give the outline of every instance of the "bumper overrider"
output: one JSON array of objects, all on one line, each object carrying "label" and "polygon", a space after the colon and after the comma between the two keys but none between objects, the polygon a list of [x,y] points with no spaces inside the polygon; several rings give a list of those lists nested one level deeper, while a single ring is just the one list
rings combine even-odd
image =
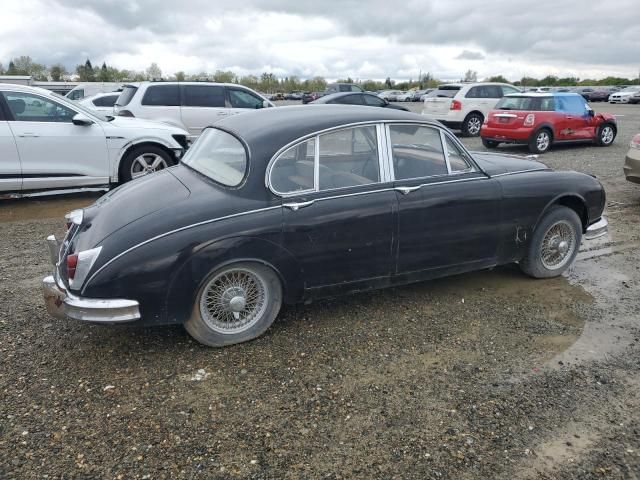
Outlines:
[{"label": "bumper overrider", "polygon": [[52,234],[47,239],[51,260],[54,266],[53,274],[43,279],[43,292],[46,308],[49,314],[57,318],[66,319],[72,319],[90,322],[105,323],[118,323],[135,321],[141,318],[138,302],[134,300],[120,299],[95,299],[78,296],[73,294],[66,289],[58,274],[60,244]]},{"label": "bumper overrider", "polygon": [[586,240],[590,240],[604,236],[608,233],[608,222],[605,217],[601,217],[598,221],[589,226],[586,231],[583,238]]}]

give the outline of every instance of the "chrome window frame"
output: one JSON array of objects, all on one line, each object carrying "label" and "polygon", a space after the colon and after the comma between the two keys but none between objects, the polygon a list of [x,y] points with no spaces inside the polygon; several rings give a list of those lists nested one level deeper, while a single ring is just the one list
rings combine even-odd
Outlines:
[{"label": "chrome window frame", "polygon": [[[425,179],[445,179],[443,183],[456,183],[461,181],[476,180],[481,178],[459,179],[447,179],[468,173],[479,173],[484,174],[486,179],[490,178],[477,164],[471,154],[461,142],[444,128],[427,120],[388,120],[356,122],[331,127],[302,136],[286,144],[274,153],[269,161],[265,170],[265,187],[275,195],[282,198],[289,198],[301,195],[321,192],[316,188],[285,193],[276,191],[271,184],[271,172],[280,155],[290,148],[306,141],[312,138],[316,139],[316,153],[319,159],[319,137],[323,134],[341,130],[363,126],[376,126],[378,139],[378,154],[380,165],[380,181],[366,185],[383,184],[396,181],[393,168],[392,153],[389,131],[389,125],[418,125],[439,130],[441,135],[445,135],[465,154],[471,162],[471,169],[464,171],[456,171],[440,175],[413,178],[398,181],[409,181]],[[336,189],[322,190],[322,192],[327,192],[352,188],[353,187],[341,187]],[[318,175],[314,171],[314,185]],[[314,166],[320,164],[314,160]],[[447,154],[443,144],[443,150]]]},{"label": "chrome window frame", "polygon": [[[459,175],[463,174],[476,172],[480,171],[476,166],[470,153],[466,151],[466,149],[462,148],[462,144],[452,135],[448,132],[445,132],[445,130],[441,129],[442,141],[445,152],[449,174],[450,175]],[[469,168],[462,170],[452,170],[449,157],[449,150],[446,144],[446,139],[448,139],[468,158],[464,160],[469,166]],[[472,160],[470,164],[468,160]]]},{"label": "chrome window frame", "polygon": [[[346,189],[380,184],[388,182],[386,174],[386,161],[383,157],[384,137],[381,130],[382,126],[379,121],[368,121],[342,125],[322,130],[299,138],[287,144],[281,148],[273,155],[268,164],[265,173],[265,185],[275,195],[282,198],[289,198],[301,195],[324,192],[329,192]],[[355,185],[322,190],[319,188],[320,150],[320,138],[321,136],[346,130],[351,130],[362,127],[375,127],[375,135],[378,160],[378,168],[379,180],[369,183],[361,185]],[[275,189],[271,181],[271,175],[274,167],[282,154],[291,148],[299,145],[311,139],[315,139],[314,164],[314,189],[299,190],[291,192],[280,192]]]}]

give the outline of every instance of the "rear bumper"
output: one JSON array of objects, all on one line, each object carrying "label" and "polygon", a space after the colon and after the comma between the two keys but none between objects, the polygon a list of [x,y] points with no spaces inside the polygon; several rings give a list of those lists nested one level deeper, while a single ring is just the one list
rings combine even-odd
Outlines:
[{"label": "rear bumper", "polygon": [[623,168],[624,173],[627,180],[631,182],[640,184],[640,149],[630,148],[625,158],[625,162]]},{"label": "rear bumper", "polygon": [[118,299],[95,299],[77,296],[68,291],[60,280],[57,271],[57,263],[58,243],[54,236],[49,236],[47,240],[52,261],[54,265],[54,274],[44,278],[42,282],[43,294],[45,305],[49,314],[57,318],[78,320],[90,322],[105,323],[109,324],[135,321],[141,318],[138,302],[134,300]]},{"label": "rear bumper", "polygon": [[599,220],[588,227],[586,232],[584,235],[584,240],[592,240],[596,238],[606,235],[608,232],[608,222],[605,217],[601,217]]},{"label": "rear bumper", "polygon": [[534,131],[530,128],[521,128],[507,129],[490,127],[484,124],[481,129],[480,135],[483,139],[496,141],[498,142],[511,143],[524,144],[528,142],[531,134]]}]

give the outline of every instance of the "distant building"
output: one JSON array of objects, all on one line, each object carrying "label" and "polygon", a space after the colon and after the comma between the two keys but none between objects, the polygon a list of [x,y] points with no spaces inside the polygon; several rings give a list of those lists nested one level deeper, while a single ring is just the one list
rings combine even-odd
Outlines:
[{"label": "distant building", "polygon": [[64,95],[73,89],[80,82],[69,82],[63,81],[59,82],[49,81],[35,81],[32,76],[6,75],[2,75],[0,78],[0,83],[5,83],[23,85],[43,88]]}]

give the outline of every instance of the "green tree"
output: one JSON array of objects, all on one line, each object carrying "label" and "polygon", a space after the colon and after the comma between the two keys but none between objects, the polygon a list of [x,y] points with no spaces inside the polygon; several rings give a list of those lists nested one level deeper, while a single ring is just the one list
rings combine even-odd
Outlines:
[{"label": "green tree", "polygon": [[55,81],[61,81],[65,75],[69,74],[68,73],[63,65],[58,63],[59,64],[54,64],[49,70],[49,76],[50,74],[52,80]]},{"label": "green tree", "polygon": [[146,76],[148,80],[158,80],[162,79],[162,72],[157,63],[153,62],[146,70]]},{"label": "green tree", "polygon": [[[15,73],[9,73],[13,75],[30,75],[36,80],[44,81],[47,79],[46,74],[46,66],[35,62],[28,56],[19,56],[21,57],[14,58],[10,64],[10,69]],[[13,63],[13,70],[11,67]]]},{"label": "green tree", "polygon": [[7,75],[17,75],[17,71],[14,63],[12,59],[9,63],[7,72]]},{"label": "green tree", "polygon": [[494,75],[496,76],[491,76],[485,79],[485,81],[490,82],[507,83],[511,83],[502,75]]},{"label": "green tree", "polygon": [[186,77],[184,71],[179,71],[174,74],[175,81],[185,81]]},{"label": "green tree", "polygon": [[468,82],[477,82],[477,72],[470,69],[465,72],[464,76],[463,81]]},{"label": "green tree", "polygon": [[0,75],[4,74],[5,72],[4,68],[1,62],[0,65]]},{"label": "green tree", "polygon": [[233,81],[236,76],[234,72],[230,71],[228,71],[216,70],[216,71],[213,76],[213,78],[215,82],[226,83],[232,83]]},{"label": "green tree", "polygon": [[102,82],[108,82],[112,81],[109,70],[105,62],[104,61],[98,73],[98,80]]},{"label": "green tree", "polygon": [[385,87],[389,89],[393,88],[394,82],[389,78],[391,77],[387,77],[385,80]]}]

